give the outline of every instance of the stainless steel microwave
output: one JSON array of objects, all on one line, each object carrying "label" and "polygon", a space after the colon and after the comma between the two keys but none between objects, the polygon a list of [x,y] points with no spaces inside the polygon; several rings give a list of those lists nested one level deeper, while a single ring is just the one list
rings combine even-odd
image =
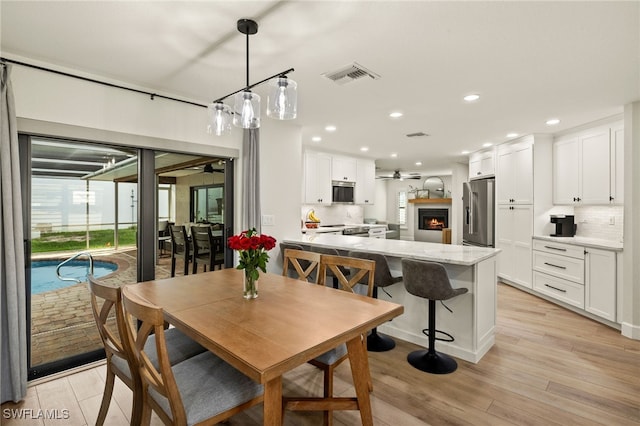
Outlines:
[{"label": "stainless steel microwave", "polygon": [[354,196],[355,182],[337,181],[332,181],[332,203],[354,203]]}]

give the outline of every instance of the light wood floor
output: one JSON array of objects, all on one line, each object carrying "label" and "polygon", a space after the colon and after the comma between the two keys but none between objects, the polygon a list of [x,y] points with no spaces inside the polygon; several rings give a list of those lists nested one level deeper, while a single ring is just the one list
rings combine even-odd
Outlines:
[{"label": "light wood floor", "polygon": [[[449,375],[432,375],[416,370],[406,362],[406,355],[418,346],[398,340],[398,346],[390,352],[369,354],[374,388],[372,400],[375,425],[385,426],[446,425],[640,425],[640,342],[625,338],[617,331],[503,284],[498,287],[498,327],[495,345],[477,365],[460,360],[458,371]],[[75,374],[31,386],[26,401],[20,404],[2,404],[2,425],[93,425],[98,412],[104,381],[104,365]],[[320,372],[310,365],[305,365],[285,375],[285,394],[321,393],[322,381]],[[131,406],[131,392],[117,380],[115,393],[106,425],[127,425]],[[7,420],[7,410],[17,408],[69,410],[69,419],[26,421]],[[285,425],[321,425],[321,415],[314,413],[285,412]],[[261,425],[262,414],[260,405],[229,419],[228,425]],[[337,372],[336,394],[353,395],[348,361]],[[355,412],[339,412],[334,415],[337,425],[359,425],[359,415]],[[160,424],[156,417],[151,424]]]}]

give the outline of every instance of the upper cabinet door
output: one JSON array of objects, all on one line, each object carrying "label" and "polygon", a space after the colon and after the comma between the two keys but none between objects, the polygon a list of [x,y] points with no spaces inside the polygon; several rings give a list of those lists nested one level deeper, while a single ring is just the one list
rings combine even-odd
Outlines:
[{"label": "upper cabinet door", "polygon": [[323,204],[328,205],[332,203],[331,176],[331,157],[320,153],[310,152],[304,153],[304,202],[307,204]]},{"label": "upper cabinet door", "polygon": [[580,172],[580,142],[577,137],[572,139],[562,140],[553,144],[553,196],[554,204],[573,204],[577,202],[580,194],[581,179]]},{"label": "upper cabinet door", "polygon": [[495,149],[482,151],[471,154],[469,158],[469,180],[478,179],[494,176],[495,174]]},{"label": "upper cabinet door", "polygon": [[337,181],[341,181],[356,182],[357,178],[357,160],[353,158],[334,156],[332,159],[332,180]]},{"label": "upper cabinet door", "polygon": [[498,147],[496,175],[497,199],[499,204],[533,204],[533,145],[530,140],[511,144],[503,144]]},{"label": "upper cabinet door", "polygon": [[583,204],[609,204],[610,188],[610,162],[609,127],[585,136],[581,138],[582,160],[581,198],[580,202]]},{"label": "upper cabinet door", "polygon": [[375,163],[373,160],[357,159],[357,177],[355,189],[355,204],[373,205],[375,200]]},{"label": "upper cabinet door", "polygon": [[611,195],[610,199],[612,204],[623,204],[624,200],[624,130],[623,123],[621,122],[611,127],[611,142],[610,146],[611,150]]}]

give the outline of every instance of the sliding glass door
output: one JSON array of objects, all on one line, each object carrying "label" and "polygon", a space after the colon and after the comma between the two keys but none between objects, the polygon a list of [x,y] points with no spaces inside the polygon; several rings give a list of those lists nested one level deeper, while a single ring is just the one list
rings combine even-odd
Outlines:
[{"label": "sliding glass door", "polygon": [[[193,154],[163,152],[98,143],[58,139],[19,134],[24,199],[26,263],[29,378],[36,378],[102,358],[104,354],[91,309],[86,277],[88,270],[88,255],[94,259],[94,275],[108,285],[116,286],[170,276],[170,247],[167,229],[170,224],[217,223],[223,233],[223,223],[232,226],[233,212],[222,205],[233,205],[232,199],[224,199],[234,191],[224,189],[228,184],[232,189],[233,166],[225,167],[227,160]],[[192,215],[193,196],[204,183],[202,210],[206,215],[202,221]]]}]

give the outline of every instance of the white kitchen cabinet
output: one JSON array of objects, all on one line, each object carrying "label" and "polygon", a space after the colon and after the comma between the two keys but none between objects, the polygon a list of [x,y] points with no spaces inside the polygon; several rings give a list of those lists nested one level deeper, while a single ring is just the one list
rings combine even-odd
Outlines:
[{"label": "white kitchen cabinet", "polygon": [[623,122],[620,122],[611,127],[611,177],[610,200],[612,204],[624,204],[624,127]]},{"label": "white kitchen cabinet", "polygon": [[533,290],[574,306],[594,315],[612,322],[619,322],[618,313],[619,297],[617,287],[620,270],[619,260],[616,251],[575,244],[537,239],[533,240],[533,269],[534,281]]},{"label": "white kitchen cabinet", "polygon": [[484,178],[494,176],[495,174],[495,152],[494,148],[489,150],[481,151],[473,153],[469,156],[469,180]]},{"label": "white kitchen cabinet", "polygon": [[332,180],[339,181],[356,182],[357,178],[357,160],[354,158],[338,156],[332,156]]},{"label": "white kitchen cabinet", "polygon": [[498,263],[498,276],[520,285],[528,288],[532,288],[532,247],[533,219],[533,205],[508,205],[502,204],[497,207],[496,224],[496,248],[502,249]]},{"label": "white kitchen cabinet", "polygon": [[503,144],[498,147],[497,151],[496,184],[496,196],[498,204],[533,204],[533,142],[531,137],[529,137],[520,142]]},{"label": "white kitchen cabinet", "polygon": [[553,148],[553,194],[554,204],[594,205],[601,204],[608,204],[612,201],[611,184],[612,175],[611,164],[611,126],[602,126],[576,134],[564,136],[556,141]]},{"label": "white kitchen cabinet", "polygon": [[611,321],[616,321],[617,285],[616,268],[616,253],[613,251],[590,248],[585,248],[585,309],[586,311]]},{"label": "white kitchen cabinet", "polygon": [[357,175],[355,189],[355,204],[373,205],[375,201],[375,163],[373,160],[361,159],[357,159]]},{"label": "white kitchen cabinet", "polygon": [[307,204],[319,204],[330,205],[332,201],[331,171],[332,165],[332,160],[331,156],[321,153],[307,151],[304,155],[304,202]]}]

